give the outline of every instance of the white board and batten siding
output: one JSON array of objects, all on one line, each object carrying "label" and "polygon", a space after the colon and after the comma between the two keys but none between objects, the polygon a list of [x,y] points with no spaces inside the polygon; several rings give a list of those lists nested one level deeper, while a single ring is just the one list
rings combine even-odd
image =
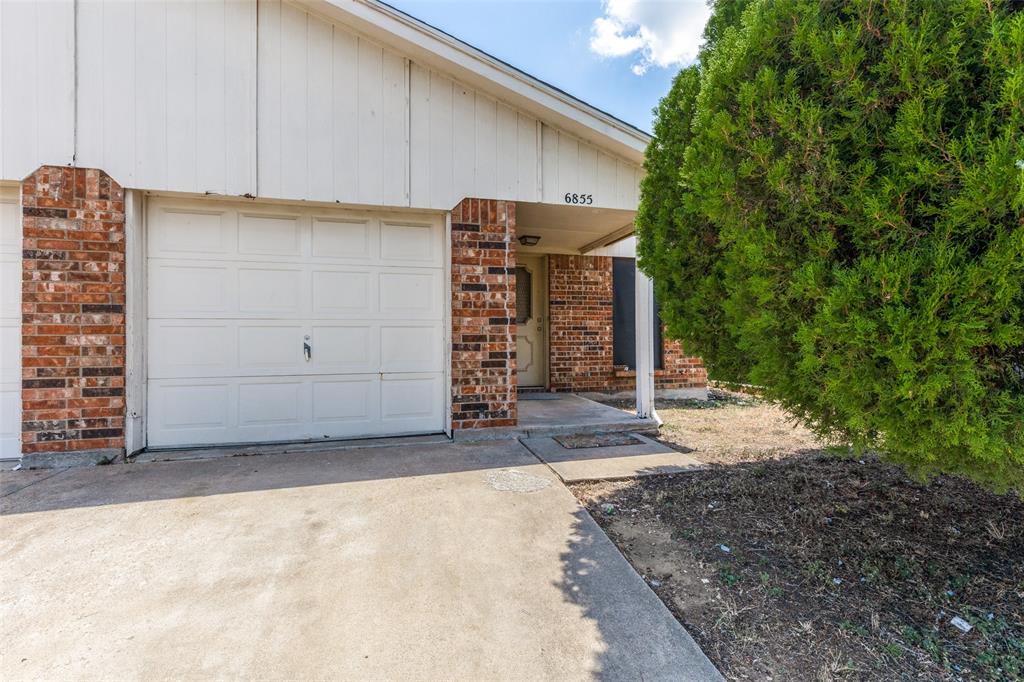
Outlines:
[{"label": "white board and batten siding", "polygon": [[143,189],[236,195],[255,193],[256,12],[252,2],[126,2],[122,0],[82,0],[78,6],[77,166],[101,168],[123,186]]},{"label": "white board and batten siding", "polygon": [[20,181],[43,163],[65,165],[72,163],[74,152],[75,98],[74,39],[74,5],[72,0],[55,0],[51,2],[0,2],[0,170],[0,180]]},{"label": "white board and batten siding", "polygon": [[20,457],[21,415],[21,335],[22,226],[18,188],[10,185],[0,185],[0,460]]},{"label": "white board and batten siding", "polygon": [[444,429],[445,385],[443,220],[435,215],[392,214],[170,199],[148,201],[148,439],[150,447],[331,438],[440,432]]},{"label": "white board and batten siding", "polygon": [[566,193],[592,194],[595,207],[635,209],[641,168],[407,57],[299,5],[273,0],[172,0],[166,1],[80,0],[77,7],[78,85],[75,89],[75,4],[59,0],[47,3],[0,3],[0,81],[4,94],[0,111],[2,179],[20,180],[43,163],[102,168],[126,188],[332,202],[363,205],[448,210],[464,196],[562,204]]}]

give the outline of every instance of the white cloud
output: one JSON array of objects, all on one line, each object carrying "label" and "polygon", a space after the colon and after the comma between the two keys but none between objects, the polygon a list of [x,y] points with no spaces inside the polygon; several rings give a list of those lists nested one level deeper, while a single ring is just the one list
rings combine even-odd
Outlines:
[{"label": "white cloud", "polygon": [[620,57],[636,54],[637,60],[632,67],[634,74],[641,75],[652,66],[665,67],[690,63],[695,60],[702,41],[702,32],[711,12],[705,0],[604,0],[602,16],[594,20],[591,29],[590,50],[603,57]]}]

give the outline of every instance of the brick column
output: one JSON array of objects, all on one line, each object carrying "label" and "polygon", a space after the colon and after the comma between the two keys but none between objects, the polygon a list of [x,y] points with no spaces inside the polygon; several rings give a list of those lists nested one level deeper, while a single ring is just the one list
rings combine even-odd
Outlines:
[{"label": "brick column", "polygon": [[23,241],[22,334],[22,461],[28,466],[107,462],[124,452],[125,400],[124,396],[125,352],[124,189],[101,170],[43,166],[22,182]]},{"label": "brick column", "polygon": [[511,202],[475,199],[465,199],[452,210],[452,429],[513,426],[517,424],[515,292],[515,204]]}]

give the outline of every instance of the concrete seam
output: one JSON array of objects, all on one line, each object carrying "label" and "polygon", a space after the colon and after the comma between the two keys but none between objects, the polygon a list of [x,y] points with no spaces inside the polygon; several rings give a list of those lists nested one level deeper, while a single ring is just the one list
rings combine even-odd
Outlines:
[{"label": "concrete seam", "polygon": [[49,475],[35,480],[21,487],[7,493],[0,495],[0,499],[13,495],[37,484],[43,481],[46,481],[67,471],[72,467],[65,467],[67,468],[60,469]]},{"label": "concrete seam", "polygon": [[[547,462],[534,451],[530,447],[522,438],[516,438],[520,445],[524,448],[532,455],[543,465],[550,471],[565,485],[565,479]],[[528,431],[526,438],[532,437]]]}]

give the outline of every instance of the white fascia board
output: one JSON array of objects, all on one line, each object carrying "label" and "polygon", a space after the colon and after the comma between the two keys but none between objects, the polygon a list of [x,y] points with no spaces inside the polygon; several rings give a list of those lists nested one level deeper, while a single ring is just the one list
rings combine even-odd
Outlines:
[{"label": "white fascia board", "polygon": [[424,65],[445,73],[468,85],[481,90],[513,106],[638,165],[642,164],[646,147],[651,139],[649,135],[526,74],[475,48],[395,9],[374,0],[296,0],[313,11],[352,28],[372,39],[403,53]]}]

